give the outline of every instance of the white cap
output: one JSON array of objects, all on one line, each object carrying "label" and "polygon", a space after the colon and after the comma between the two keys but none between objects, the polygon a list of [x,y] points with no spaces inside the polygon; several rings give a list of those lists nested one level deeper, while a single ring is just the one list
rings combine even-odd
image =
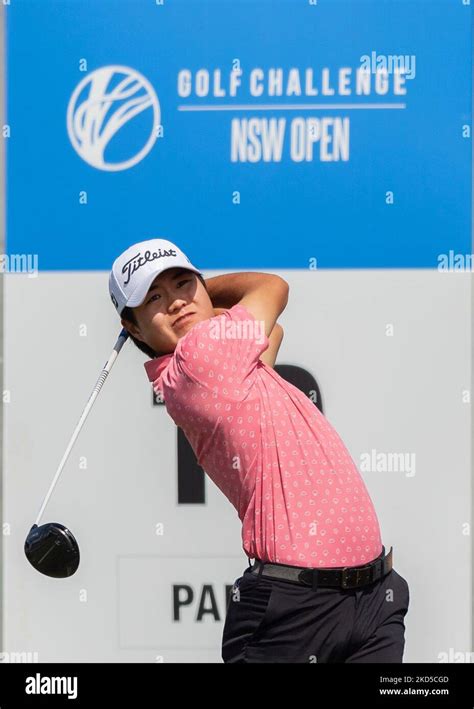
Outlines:
[{"label": "white cap", "polygon": [[113,264],[109,279],[109,291],[111,299],[117,311],[120,315],[125,307],[137,307],[143,302],[152,283],[159,274],[168,269],[176,267],[182,267],[202,275],[200,271],[193,266],[185,254],[172,242],[162,239],[152,239],[134,244],[116,258]]}]

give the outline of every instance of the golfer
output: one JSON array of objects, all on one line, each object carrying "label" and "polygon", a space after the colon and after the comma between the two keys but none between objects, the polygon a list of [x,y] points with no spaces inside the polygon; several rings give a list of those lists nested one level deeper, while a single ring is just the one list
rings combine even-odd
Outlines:
[{"label": "golfer", "polygon": [[[392,552],[383,547],[376,512],[356,465],[334,428],[308,397],[272,369],[284,334],[277,320],[288,302],[288,282],[275,275],[256,273],[235,273],[204,279],[177,245],[163,239],[153,239],[132,245],[114,261],[109,280],[110,295],[122,323],[137,346],[150,358],[144,366],[154,390],[162,395],[168,413],[188,438],[200,465],[233,504],[242,523],[242,544],[250,563],[232,587],[223,634],[222,659],[229,663],[285,662],[298,663],[371,662],[402,663],[409,592],[407,581],[393,569]],[[305,315],[311,317],[307,303],[301,303]]]}]

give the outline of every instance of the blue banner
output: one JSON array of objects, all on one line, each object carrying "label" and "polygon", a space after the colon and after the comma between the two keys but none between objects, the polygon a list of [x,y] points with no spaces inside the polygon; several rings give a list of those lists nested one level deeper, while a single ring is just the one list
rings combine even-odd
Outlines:
[{"label": "blue banner", "polygon": [[134,242],[159,236],[176,242],[201,269],[436,268],[440,254],[471,252],[471,6],[462,0],[304,0],[61,0],[16,0],[7,7],[7,252],[38,254],[39,270],[108,270],[116,255]]}]

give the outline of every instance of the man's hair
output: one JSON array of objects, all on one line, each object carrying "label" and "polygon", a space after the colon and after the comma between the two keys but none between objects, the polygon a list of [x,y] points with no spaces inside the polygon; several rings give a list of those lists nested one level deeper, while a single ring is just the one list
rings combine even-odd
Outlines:
[{"label": "man's hair", "polygon": [[[155,358],[161,356],[163,353],[156,352],[144,342],[136,338],[130,333],[129,334],[130,338],[138,348],[150,358]],[[125,320],[130,321],[136,325],[138,324],[136,320],[135,314],[133,308],[125,307],[121,313],[121,317]],[[202,275],[195,273],[196,277],[200,280],[204,287],[207,292],[206,284]]]}]

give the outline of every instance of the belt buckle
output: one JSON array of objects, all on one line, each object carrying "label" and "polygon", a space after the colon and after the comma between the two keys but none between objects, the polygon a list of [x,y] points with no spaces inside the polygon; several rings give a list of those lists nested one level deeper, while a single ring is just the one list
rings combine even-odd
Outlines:
[{"label": "belt buckle", "polygon": [[354,584],[351,584],[348,579],[347,576],[348,573],[356,571],[356,583],[357,585],[358,575],[358,570],[354,569],[354,567],[344,567],[342,570],[342,578],[341,583],[342,587],[346,589],[354,587]]},{"label": "belt buckle", "polygon": [[303,585],[308,586],[312,586],[313,580],[313,574],[314,570],[309,568],[306,568],[299,572],[298,577],[298,582]]},{"label": "belt buckle", "polygon": [[[342,579],[341,583],[342,587],[346,589],[350,588],[354,588],[358,586],[361,578],[366,574],[367,582],[370,580],[371,574],[371,567],[365,568],[344,567],[342,570]],[[347,576],[350,572],[355,573],[355,582],[351,583],[350,582]]]}]

